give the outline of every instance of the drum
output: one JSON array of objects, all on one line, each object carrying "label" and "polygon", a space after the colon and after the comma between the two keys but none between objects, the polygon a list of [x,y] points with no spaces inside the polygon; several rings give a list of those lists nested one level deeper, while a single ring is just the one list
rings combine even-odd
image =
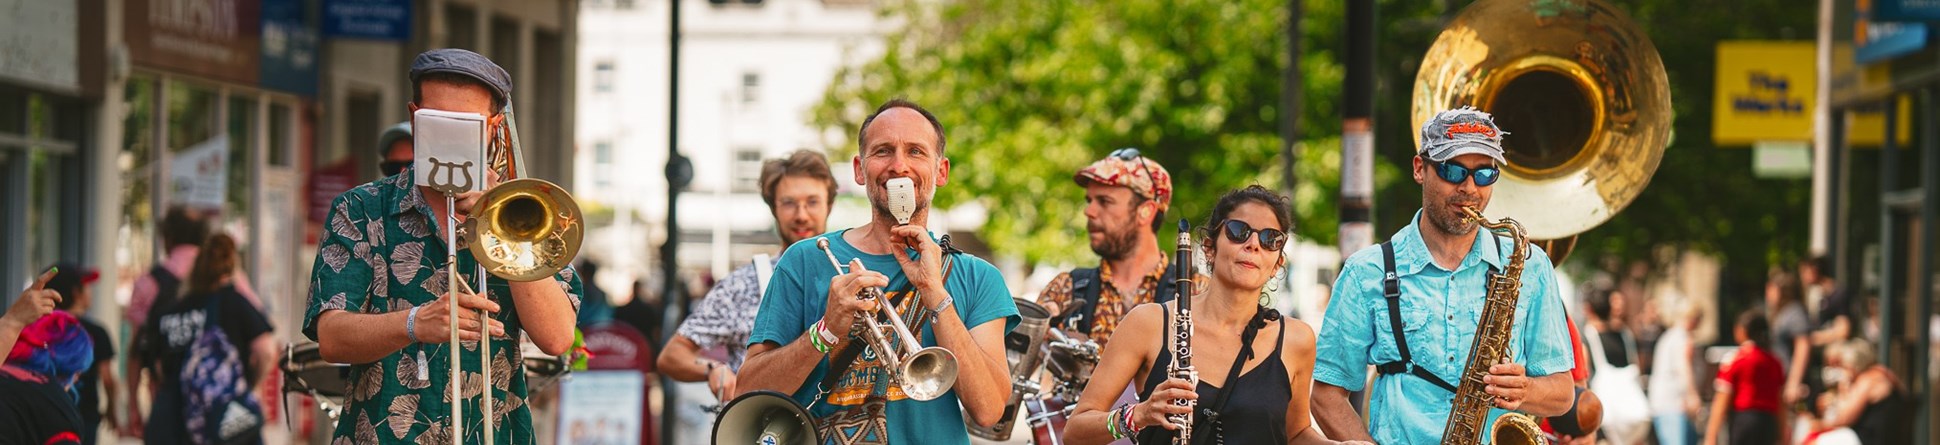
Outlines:
[{"label": "drum", "polygon": [[[327,362],[321,356],[319,344],[312,342],[288,345],[280,368],[284,375],[282,391],[308,394],[330,405],[341,406],[345,403],[350,383],[350,365]],[[535,344],[525,340],[521,346],[524,369],[528,379],[528,390],[537,392],[555,382],[570,371],[569,362],[564,358],[543,353]]]},{"label": "drum", "polygon": [[1044,346],[1046,368],[1057,383],[1054,394],[1062,396],[1069,400],[1075,400],[1082,392],[1099,361],[1100,348],[1097,343],[1088,339],[1081,341],[1067,337],[1060,331],[1052,330],[1051,335],[1052,339]]},{"label": "drum", "polygon": [[342,406],[348,393],[349,380],[349,365],[333,363],[324,360],[321,356],[319,344],[312,342],[288,345],[280,368],[284,375],[282,390],[286,393],[293,392],[308,394],[327,404],[338,406]]},{"label": "drum", "polygon": [[1026,413],[1025,422],[1031,431],[1034,445],[1062,445],[1062,436],[1071,408],[1075,407],[1075,403],[1068,403],[1063,396],[1053,396],[1046,398],[1033,398],[1025,403]]},{"label": "drum", "polygon": [[1021,319],[1018,326],[1007,335],[1004,342],[1009,365],[1013,375],[1021,375],[1019,371],[1034,373],[1036,369],[1021,369],[1019,365],[1032,365],[1028,363],[1022,363],[1027,356],[1036,351],[1041,344],[1045,341],[1051,315],[1047,309],[1033,302],[1019,298],[1013,298]]},{"label": "drum", "polygon": [[1017,424],[1020,405],[1040,398],[1041,389],[1036,379],[1043,357],[1042,347],[1049,329],[1050,312],[1043,307],[1027,300],[1014,298],[1022,322],[1006,336],[1004,344],[1012,378],[1013,390],[1006,402],[1003,418],[990,427],[981,427],[969,418],[969,412],[964,413],[966,427],[973,437],[1001,442],[1009,440],[1013,427]]}]

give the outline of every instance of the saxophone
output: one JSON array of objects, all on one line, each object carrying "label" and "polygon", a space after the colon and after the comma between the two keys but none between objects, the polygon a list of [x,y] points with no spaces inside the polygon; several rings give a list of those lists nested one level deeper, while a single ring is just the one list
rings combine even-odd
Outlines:
[{"label": "saxophone", "polygon": [[1498,222],[1489,222],[1473,207],[1462,207],[1467,221],[1477,223],[1499,236],[1510,238],[1515,243],[1506,271],[1488,276],[1486,301],[1467,364],[1463,371],[1454,397],[1453,408],[1443,434],[1443,444],[1478,445],[1485,425],[1495,444],[1515,445],[1524,444],[1546,445],[1547,441],[1533,417],[1526,414],[1511,412],[1502,416],[1492,425],[1486,425],[1494,397],[1486,393],[1483,379],[1491,366],[1507,359],[1524,263],[1529,253],[1523,226],[1514,220],[1506,218]]},{"label": "saxophone", "polygon": [[[1191,388],[1196,388],[1198,381],[1196,369],[1192,366],[1191,336],[1193,325],[1190,300],[1192,294],[1193,261],[1189,224],[1184,218],[1179,223],[1175,254],[1172,266],[1175,272],[1175,299],[1177,311],[1173,319],[1173,341],[1174,359],[1167,370],[1170,377],[1187,380]],[[1192,411],[1196,411],[1196,400],[1175,399],[1171,402],[1176,406],[1184,406],[1189,408],[1188,414],[1168,414],[1168,422],[1181,426],[1172,443],[1176,445],[1190,444],[1192,440],[1193,424]]]}]

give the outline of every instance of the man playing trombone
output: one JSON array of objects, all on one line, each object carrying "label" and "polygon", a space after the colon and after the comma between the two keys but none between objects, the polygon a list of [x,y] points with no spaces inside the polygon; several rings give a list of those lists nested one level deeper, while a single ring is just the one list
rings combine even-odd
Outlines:
[{"label": "man playing trombone", "polygon": [[[1005,283],[994,267],[981,259],[955,251],[926,230],[933,191],[947,182],[951,164],[944,156],[944,129],[933,115],[915,103],[895,99],[879,107],[861,126],[853,179],[865,187],[873,210],[869,224],[804,240],[782,254],[757,316],[737,391],[769,390],[786,394],[807,407],[824,439],[839,443],[969,443],[963,419],[987,426],[998,421],[1011,390],[1002,337],[1020,320]],[[846,264],[840,271],[830,261],[835,258]]]},{"label": "man playing trombone", "polygon": [[[425,184],[416,184],[412,168],[349,190],[332,202],[313,271],[303,333],[318,342],[324,360],[351,364],[348,405],[339,418],[334,437],[354,443],[452,443],[451,353],[469,353],[460,368],[463,413],[458,420],[464,443],[484,443],[480,397],[492,397],[492,443],[533,444],[537,437],[525,399],[527,392],[519,337],[526,334],[545,354],[562,355],[571,346],[581,284],[570,267],[539,281],[490,280],[484,295],[450,287],[447,259],[446,221],[464,221],[483,193],[475,191],[456,195],[454,208],[445,208],[446,195]],[[512,85],[509,73],[479,54],[459,49],[437,49],[418,55],[409,73],[415,95],[410,110],[430,109],[486,116],[487,134],[498,134],[507,124],[505,111]],[[458,254],[458,271],[465,283],[475,283],[476,261],[469,249]],[[482,331],[490,329],[491,371],[483,370],[477,350]],[[492,137],[489,150],[511,150],[509,138]],[[448,343],[451,329],[458,329],[464,348],[455,351]],[[451,303],[463,308],[455,320],[447,314]],[[498,181],[494,174],[483,174],[487,189]],[[481,320],[478,310],[492,313]]]}]

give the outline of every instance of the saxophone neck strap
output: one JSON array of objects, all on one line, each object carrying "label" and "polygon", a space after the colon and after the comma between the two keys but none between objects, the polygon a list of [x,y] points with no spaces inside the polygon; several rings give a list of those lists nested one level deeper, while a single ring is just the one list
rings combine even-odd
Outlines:
[{"label": "saxophone neck strap", "polygon": [[1376,365],[1377,372],[1383,375],[1406,374],[1414,375],[1451,392],[1455,392],[1457,387],[1424,368],[1414,364],[1405,335],[1405,325],[1400,315],[1399,306],[1400,290],[1392,242],[1384,242],[1380,244],[1383,254],[1384,275],[1382,281],[1383,296],[1386,303],[1392,334],[1401,360],[1383,363]]}]

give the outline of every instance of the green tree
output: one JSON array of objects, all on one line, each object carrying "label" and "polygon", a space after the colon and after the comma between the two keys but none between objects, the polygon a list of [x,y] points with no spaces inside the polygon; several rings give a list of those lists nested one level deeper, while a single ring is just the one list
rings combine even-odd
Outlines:
[{"label": "green tree", "polygon": [[[842,71],[814,113],[815,123],[843,137],[828,147],[839,158],[854,154],[854,130],[878,102],[902,96],[931,108],[947,128],[949,156],[955,164],[951,185],[940,189],[937,198],[942,207],[976,201],[993,210],[979,233],[995,251],[1034,262],[1090,259],[1082,234],[1082,191],[1071,179],[1075,170],[1120,147],[1136,147],[1171,171],[1176,189],[1168,220],[1185,217],[1200,221],[1220,193],[1254,183],[1280,188],[1278,120],[1281,70],[1288,64],[1285,2],[1277,0],[1090,1],[964,0],[949,2],[900,2],[885,13],[905,22],[903,29],[888,36],[883,57]],[[1335,238],[1339,123],[1330,119],[1303,120],[1305,139],[1297,148],[1296,232],[1327,244]],[[1336,115],[1342,71],[1333,52],[1342,7],[1328,2],[1309,2],[1306,39],[1317,49],[1303,54],[1305,117]],[[1397,177],[1392,168],[1383,170],[1382,184]]]},{"label": "green tree", "polygon": [[[1284,0],[1123,0],[1110,2],[1001,0],[911,1],[893,2],[883,13],[905,24],[889,36],[883,57],[843,70],[813,114],[816,124],[844,137],[828,144],[838,158],[854,154],[854,131],[871,107],[891,97],[906,97],[933,108],[946,125],[956,171],[937,197],[943,206],[976,201],[993,210],[980,233],[997,252],[1037,262],[1089,259],[1082,237],[1081,191],[1069,178],[1075,169],[1118,147],[1138,147],[1172,171],[1178,189],[1169,218],[1202,218],[1218,193],[1254,182],[1279,187],[1278,126],[1279,71],[1288,64]],[[1697,249],[1725,259],[1728,288],[1755,288],[1770,265],[1787,264],[1804,252],[1809,181],[1754,178],[1748,149],[1714,147],[1710,138],[1715,43],[1726,39],[1810,39],[1816,11],[1779,0],[1692,2],[1672,0],[1614,0],[1631,14],[1656,44],[1668,72],[1674,108],[1673,139],[1651,184],[1627,210],[1584,235],[1572,259],[1581,268],[1603,260],[1649,260],[1658,249]],[[1415,150],[1408,108],[1415,72],[1445,19],[1470,2],[1453,0],[1379,0],[1376,75],[1376,237],[1381,240],[1404,225],[1420,204],[1420,188],[1406,177],[1406,167]],[[1304,1],[1302,139],[1296,157],[1296,234],[1327,245],[1336,240],[1343,3]]]}]

